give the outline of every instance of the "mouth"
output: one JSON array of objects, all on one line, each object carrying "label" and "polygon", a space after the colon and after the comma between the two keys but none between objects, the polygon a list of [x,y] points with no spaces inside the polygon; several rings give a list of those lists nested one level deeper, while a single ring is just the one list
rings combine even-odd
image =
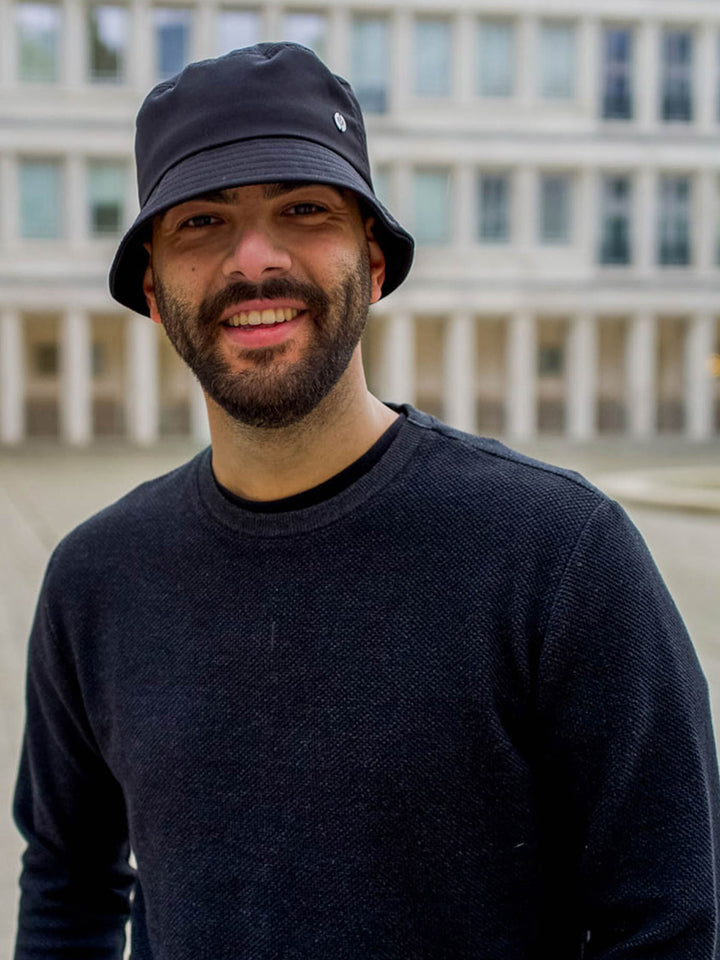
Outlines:
[{"label": "mouth", "polygon": [[302,311],[292,307],[244,311],[240,311],[223,321],[223,326],[236,327],[270,326],[294,320]]},{"label": "mouth", "polygon": [[231,343],[248,349],[269,347],[274,344],[281,344],[288,340],[308,316],[306,310],[292,306],[281,306],[283,307],[241,310],[229,314],[221,323],[227,337]]}]

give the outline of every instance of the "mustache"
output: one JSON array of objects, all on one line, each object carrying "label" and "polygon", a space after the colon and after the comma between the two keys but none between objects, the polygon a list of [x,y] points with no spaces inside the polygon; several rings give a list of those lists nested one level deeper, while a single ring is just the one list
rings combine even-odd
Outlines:
[{"label": "mustache", "polygon": [[310,313],[315,316],[323,316],[328,312],[330,305],[329,298],[322,289],[312,284],[285,278],[275,278],[258,285],[240,281],[234,282],[215,295],[206,299],[201,303],[198,313],[198,323],[201,328],[215,327],[222,313],[236,302],[249,300],[298,299],[306,303]]}]

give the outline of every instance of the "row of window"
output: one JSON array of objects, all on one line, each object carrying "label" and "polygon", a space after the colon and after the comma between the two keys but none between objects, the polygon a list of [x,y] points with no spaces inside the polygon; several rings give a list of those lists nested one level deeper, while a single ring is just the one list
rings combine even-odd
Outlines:
[{"label": "row of window", "polygon": [[[64,174],[62,161],[52,159],[27,159],[20,162],[18,167],[19,231],[21,237],[29,239],[56,239],[64,236],[65,208]],[[94,237],[117,237],[124,227],[128,178],[128,167],[124,161],[88,160],[86,166],[86,204],[88,233]]]},{"label": "row of window", "polygon": [[[19,79],[24,82],[54,83],[60,79],[63,11],[57,3],[18,1],[15,6]],[[350,77],[365,111],[380,113],[387,111],[391,61],[390,20],[386,15],[358,14],[352,17]],[[520,69],[516,20],[483,17],[476,22],[474,92],[486,98],[509,98],[515,94]],[[454,84],[454,28],[450,16],[416,16],[413,29],[413,91],[418,97],[445,98],[452,96]],[[89,3],[86,18],[88,78],[91,83],[124,83],[127,78],[130,10],[122,4]],[[664,121],[692,121],[695,110],[695,33],[691,28],[665,27],[661,36],[658,111]],[[537,40],[537,92],[543,99],[559,101],[574,99],[577,91],[578,27],[574,22],[548,21],[540,24]],[[602,32],[602,89],[599,110],[606,119],[632,119],[635,113],[635,28],[608,26]],[[181,70],[190,58],[193,11],[187,7],[155,5],[151,10],[157,80],[166,78]],[[263,15],[256,9],[219,10],[216,16],[215,54],[263,40]],[[303,43],[325,58],[328,44],[328,16],[319,12],[286,12],[282,19],[281,38]]]},{"label": "row of window", "polygon": [[[689,266],[692,261],[692,177],[666,174],[658,178],[657,217],[657,264],[664,266]],[[605,265],[630,265],[633,261],[633,177],[612,174],[603,176],[601,183],[599,263]],[[450,196],[451,186],[450,170],[415,170],[413,186],[414,232],[419,243],[440,245],[451,242],[452,229]],[[548,173],[539,176],[537,204],[537,239],[542,245],[571,245],[573,238],[573,179],[571,174]],[[513,174],[508,172],[478,174],[477,205],[477,240],[490,244],[507,244],[513,240],[512,192]]]},{"label": "row of window", "polygon": [[[18,165],[20,237],[30,239],[63,238],[65,217],[62,161],[51,159],[24,159]],[[661,265],[689,266],[692,261],[692,177],[665,174],[658,177],[658,197],[657,262]],[[124,161],[88,160],[86,166],[86,204],[88,232],[94,237],[117,236],[125,227],[128,168]],[[607,265],[625,265],[633,262],[633,180],[632,176],[611,174],[603,176],[601,190],[599,263]],[[413,170],[412,229],[419,244],[446,245],[452,241],[451,173],[448,168]],[[513,174],[509,172],[479,172],[477,178],[477,241],[489,244],[506,244],[512,241],[513,222],[512,209]],[[568,245],[572,244],[574,183],[570,173],[544,173],[538,177],[537,218],[538,242],[550,245]],[[376,176],[376,188],[380,196],[387,197],[390,191],[390,173],[382,167]]]}]

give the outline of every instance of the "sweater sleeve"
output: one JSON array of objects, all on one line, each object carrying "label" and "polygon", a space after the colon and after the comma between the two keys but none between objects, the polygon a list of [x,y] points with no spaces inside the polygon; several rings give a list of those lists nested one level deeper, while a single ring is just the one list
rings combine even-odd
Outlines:
[{"label": "sweater sleeve", "polygon": [[85,713],[70,655],[55,638],[48,609],[47,578],[38,605],[29,644],[26,697],[26,723],[14,803],[14,818],[27,844],[20,881],[21,893],[15,960],[48,960],[63,957],[91,960],[118,960],[122,957],[134,874],[128,862],[129,850],[126,813],[121,789],[100,754]]},{"label": "sweater sleeve", "polygon": [[720,796],[707,686],[685,626],[640,534],[617,503],[604,500],[587,523],[568,562],[550,614],[538,666],[538,696],[546,774],[546,792],[561,835],[571,837],[573,886],[587,943],[584,960],[716,960],[720,957],[718,935],[720,852]]}]

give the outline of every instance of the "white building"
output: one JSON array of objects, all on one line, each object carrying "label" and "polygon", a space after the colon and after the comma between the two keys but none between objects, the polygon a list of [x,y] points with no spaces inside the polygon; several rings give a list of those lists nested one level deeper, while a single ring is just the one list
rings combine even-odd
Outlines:
[{"label": "white building", "polygon": [[649,437],[661,430],[706,440],[720,433],[720,2],[713,0],[424,0],[242,3],[210,0],[179,3],[0,0],[0,440],[7,444],[50,433],[76,445],[110,434],[149,444],[163,434],[206,431],[204,408],[197,388],[154,323],[120,309],[107,293],[107,271],[119,236],[137,212],[131,151],[135,112],[149,87],[187,62],[259,40],[294,39],[316,48],[333,69],[351,79],[365,109],[378,192],[419,241],[411,279],[376,309],[365,336],[364,353],[370,387],[384,399],[409,401],[467,430],[523,439],[546,430],[585,440],[602,431]]}]

